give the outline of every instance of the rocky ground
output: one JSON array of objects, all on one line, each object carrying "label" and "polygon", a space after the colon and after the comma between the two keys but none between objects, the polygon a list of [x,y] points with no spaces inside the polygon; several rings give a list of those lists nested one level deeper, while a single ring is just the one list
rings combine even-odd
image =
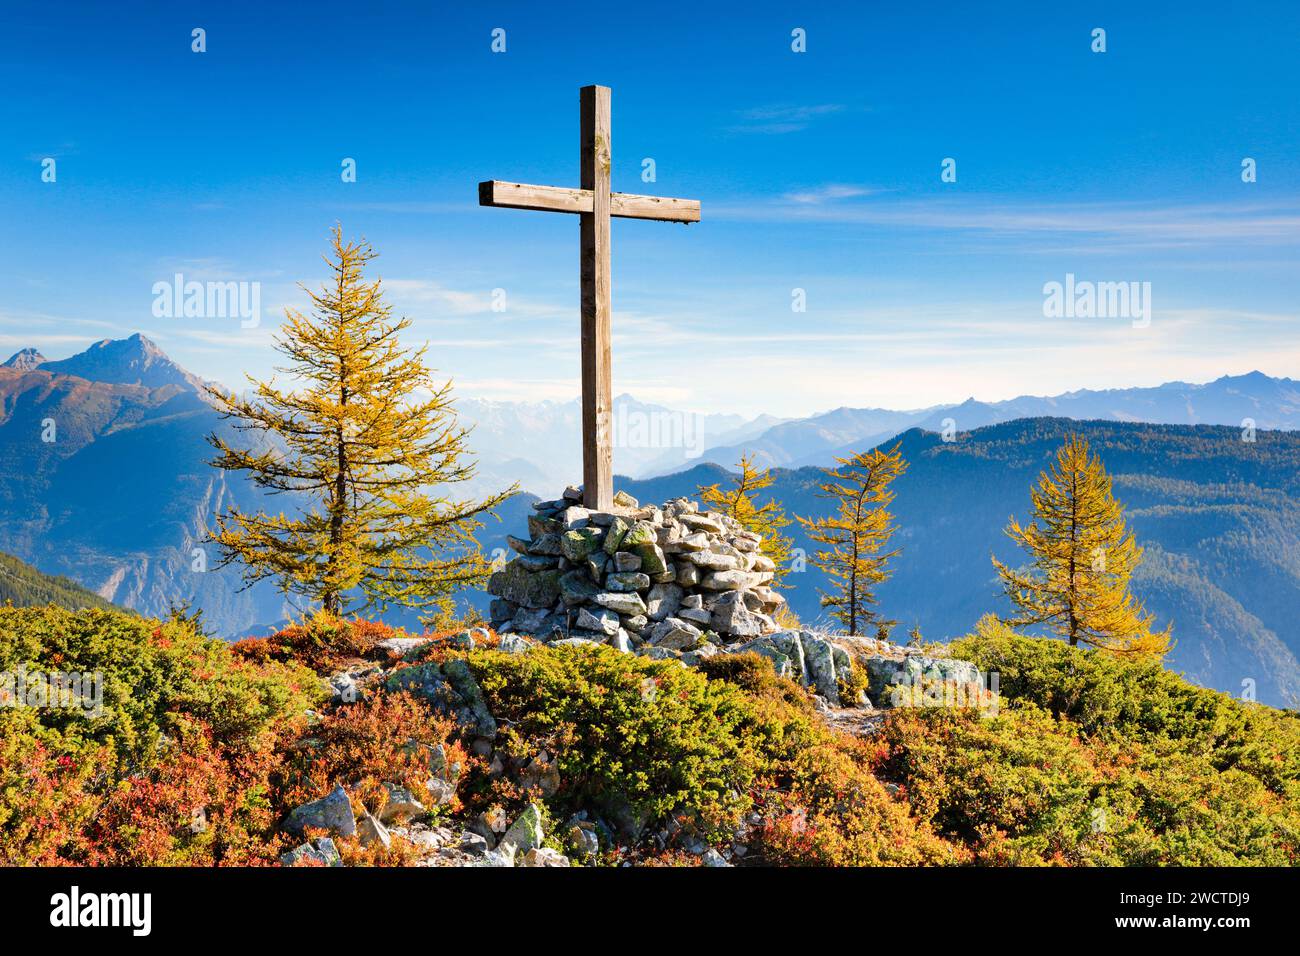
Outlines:
[{"label": "rocky ground", "polygon": [[[542,812],[535,804],[514,820],[487,813],[459,828],[422,823],[429,810],[404,789],[389,783],[384,806],[357,819],[347,793],[341,788],[292,812],[282,827],[291,834],[302,834],[309,826],[344,836],[357,835],[363,846],[400,840],[414,847],[417,866],[567,866],[596,858],[601,842],[610,843],[604,822],[579,815],[565,822],[556,838],[570,850],[567,855],[543,844]],[[878,640],[799,629],[773,632],[742,640],[708,642],[714,654],[754,652],[772,659],[776,671],[807,686],[819,714],[834,728],[860,735],[873,734],[884,720],[883,710],[909,701],[898,699],[899,687],[921,687],[927,679],[934,684],[980,686],[981,674],[969,663]],[[362,661],[328,678],[336,703],[355,701],[373,687],[407,691],[428,700],[457,721],[478,754],[498,773],[504,761],[493,745],[499,728],[465,659],[420,662],[431,637],[404,637],[382,641],[375,647],[383,662]],[[442,804],[451,802],[462,768],[448,762],[441,748],[428,748],[430,775],[427,788]],[[342,865],[330,836],[308,840],[281,859],[286,864]],[[720,850],[688,844],[705,865],[729,866],[745,858],[745,826],[741,826],[731,847]],[[524,782],[548,793],[560,784],[545,752],[520,772]],[[508,632],[494,642],[506,653],[525,654],[548,642]],[[491,632],[479,627],[445,640],[469,650],[493,640]],[[684,666],[691,666],[705,655],[672,654]],[[596,643],[587,639],[553,637],[551,643]],[[656,656],[654,643],[643,643],[634,652]],[[843,699],[847,687],[860,687],[854,700]],[[666,832],[657,836],[667,846],[673,834]]]}]

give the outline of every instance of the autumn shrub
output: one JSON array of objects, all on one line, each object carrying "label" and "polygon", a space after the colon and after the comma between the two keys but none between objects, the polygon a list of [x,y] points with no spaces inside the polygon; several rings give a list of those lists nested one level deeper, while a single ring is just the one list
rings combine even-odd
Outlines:
[{"label": "autumn shrub", "polygon": [[1005,712],[994,718],[983,718],[973,708],[904,708],[891,714],[882,731],[882,743],[887,749],[878,767],[885,778],[901,786],[915,815],[949,838],[972,848],[981,863],[987,841],[996,840],[1001,862],[1084,862],[1077,846],[1090,831],[1096,769],[1077,740],[1050,715],[1039,711]]},{"label": "autumn shrub", "polygon": [[107,609],[74,612],[53,606],[44,608],[0,608],[0,672],[78,672],[102,676],[102,708],[4,707],[0,718],[0,863],[209,863],[262,861],[274,850],[268,835],[272,820],[270,781],[282,744],[302,726],[306,709],[322,697],[319,678],[301,667],[273,662],[256,663],[231,655],[225,644],[196,633],[191,623],[179,620],[162,623]]},{"label": "autumn shrub", "polygon": [[947,843],[909,815],[908,804],[891,796],[873,774],[875,751],[867,742],[829,728],[817,715],[806,690],[788,678],[777,675],[770,659],[754,654],[718,655],[700,666],[709,679],[734,684],[746,694],[745,716],[738,729],[759,757],[757,796],[764,822],[751,835],[752,860],[771,864],[829,866],[950,864],[963,858],[963,850]]},{"label": "autumn shrub", "polygon": [[516,655],[485,649],[467,655],[491,711],[503,728],[497,746],[522,762],[547,749],[557,762],[560,788],[547,799],[557,815],[586,808],[599,810],[631,834],[675,814],[701,831],[735,821],[748,804],[744,796],[753,782],[757,759],[747,738],[737,730],[746,717],[745,697],[736,689],[671,661],[657,661],[618,652],[609,647],[550,647]]},{"label": "autumn shrub", "polygon": [[427,786],[431,777],[438,773],[450,779],[470,762],[467,753],[453,738],[453,722],[435,714],[427,704],[404,693],[374,693],[355,703],[341,705],[321,718],[287,758],[279,783],[278,803],[289,808],[324,796],[338,784],[347,787],[358,812],[365,810],[378,814],[386,801],[385,782],[405,787],[432,811],[439,809]]},{"label": "autumn shrub", "polygon": [[275,661],[303,665],[324,677],[336,672],[359,659],[372,655],[379,641],[408,635],[381,622],[358,618],[348,619],[323,611],[317,611],[300,622],[293,623],[264,638],[246,638],[236,642],[230,647],[236,655],[253,661]]}]

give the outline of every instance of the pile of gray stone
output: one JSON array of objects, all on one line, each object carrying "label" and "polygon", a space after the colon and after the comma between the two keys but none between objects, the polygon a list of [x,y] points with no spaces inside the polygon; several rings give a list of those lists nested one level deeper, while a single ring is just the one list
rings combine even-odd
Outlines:
[{"label": "pile of gray stone", "polygon": [[489,613],[497,633],[523,635],[546,642],[590,642],[608,644],[626,652],[693,660],[717,653],[722,647],[779,631],[773,618],[785,600],[771,587],[776,565],[761,551],[762,539],[727,515],[700,510],[699,503],[680,497],[661,506],[643,506],[624,492],[617,493],[610,511],[594,511],[581,506],[582,489],[570,486],[559,500],[536,502],[528,521],[529,539],[507,538],[515,556],[491,576],[487,591],[494,596]]}]

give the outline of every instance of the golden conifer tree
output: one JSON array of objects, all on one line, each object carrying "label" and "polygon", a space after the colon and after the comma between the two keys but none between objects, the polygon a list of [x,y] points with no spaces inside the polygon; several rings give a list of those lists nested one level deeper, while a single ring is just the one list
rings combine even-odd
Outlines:
[{"label": "golden conifer tree", "polygon": [[838,501],[837,513],[831,517],[815,519],[798,518],[811,539],[828,547],[813,554],[812,561],[831,579],[832,590],[822,592],[821,604],[854,635],[871,625],[884,637],[896,622],[883,619],[875,611],[875,586],[889,578],[888,562],[901,550],[883,551],[896,528],[888,508],[895,496],[888,486],[908,468],[896,444],[888,453],[877,449],[848,458],[836,458],[839,469],[823,469],[829,480],[818,485],[818,496]]},{"label": "golden conifer tree", "polygon": [[215,433],[208,439],[220,453],[212,463],[222,469],[246,472],[257,487],[293,496],[298,514],[245,513],[233,507],[218,515],[212,537],[222,550],[221,565],[242,562],[246,583],[274,577],[286,593],[300,594],[329,612],[394,605],[445,609],[454,590],[482,583],[488,569],[475,540],[476,517],[504,500],[514,489],[478,502],[447,498],[446,486],[471,479],[473,471],[451,401],[451,382],[436,383],[424,363],[425,347],[406,351],[397,340],[410,320],[391,320],[379,280],[365,281],[362,269],[378,254],[364,241],[345,244],[336,226],[326,261],[333,275],[318,293],[302,287],[313,305],[310,316],[288,308],[275,345],[289,362],[275,371],[292,376],[292,389],[249,378],[252,394],[243,398],[209,387],[210,395],[225,418],[255,437],[254,447],[236,447]]},{"label": "golden conifer tree", "polygon": [[761,536],[761,552],[773,561],[776,567],[773,585],[779,587],[787,571],[793,540],[780,532],[792,523],[777,500],[771,499],[762,504],[758,504],[758,494],[772,485],[774,479],[769,470],[757,470],[750,455],[741,458],[739,465],[740,472],[735,479],[734,486],[724,489],[721,484],[698,487],[700,497],[712,510],[727,514],[739,522],[744,528]]},{"label": "golden conifer tree", "polygon": [[1112,483],[1101,461],[1083,438],[1071,435],[1057,453],[1055,464],[1041,474],[1031,493],[1034,519],[1023,527],[1013,516],[1005,533],[1029,552],[1030,562],[1028,569],[1013,569],[993,558],[1006,593],[1020,613],[1004,622],[1016,628],[1044,624],[1073,646],[1084,644],[1122,655],[1162,657],[1171,647],[1170,629],[1153,631],[1153,618],[1129,593],[1129,580],[1143,553],[1125,523],[1122,506],[1112,495]]}]

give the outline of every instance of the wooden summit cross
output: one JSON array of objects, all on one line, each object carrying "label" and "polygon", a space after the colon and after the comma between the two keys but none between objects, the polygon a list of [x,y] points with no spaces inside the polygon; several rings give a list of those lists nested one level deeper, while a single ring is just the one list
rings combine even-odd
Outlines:
[{"label": "wooden summit cross", "polygon": [[610,311],[611,307],[610,216],[687,223],[700,221],[700,201],[610,192],[611,144],[611,90],[606,86],[587,86],[580,89],[580,189],[491,181],[479,183],[480,205],[578,214],[580,219],[581,341],[584,506],[605,511],[612,507],[612,454],[609,420],[612,412]]}]

